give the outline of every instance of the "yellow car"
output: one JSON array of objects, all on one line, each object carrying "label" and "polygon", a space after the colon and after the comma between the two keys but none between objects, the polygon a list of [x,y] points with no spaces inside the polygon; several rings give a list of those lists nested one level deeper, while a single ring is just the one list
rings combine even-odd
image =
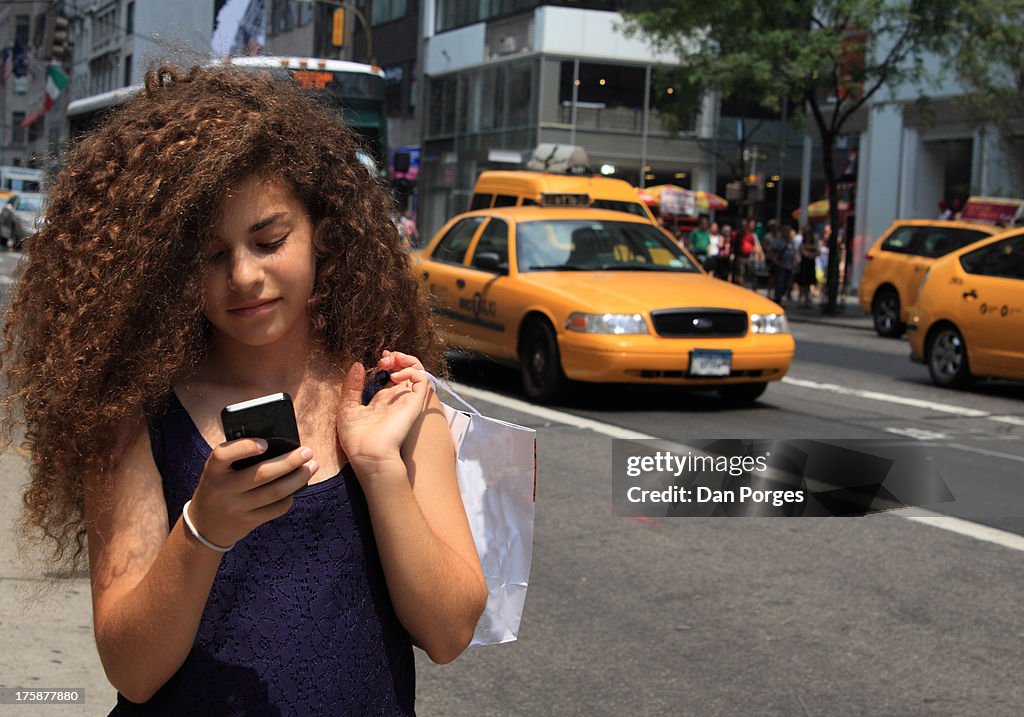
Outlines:
[{"label": "yellow car", "polygon": [[669,236],[644,218],[608,210],[510,207],[467,212],[449,221],[423,250],[413,255],[417,273],[435,299],[447,341],[453,347],[519,366],[525,394],[543,403],[557,398],[572,382],[668,384],[715,388],[730,401],[754,401],[771,382],[786,375],[795,350],[782,307],[755,293],[709,276]]},{"label": "yellow car", "polygon": [[952,253],[932,264],[920,289],[917,304],[911,309],[907,327],[912,360],[926,363],[933,381],[940,386],[957,387],[967,384],[973,377],[988,376],[1024,380],[1024,231],[1014,229]]},{"label": "yellow car", "polygon": [[860,304],[864,311],[872,315],[876,332],[883,337],[897,337],[903,334],[909,311],[917,297],[918,286],[932,262],[950,252],[1002,231],[994,225],[937,220],[897,220],[868,251],[859,289]]}]

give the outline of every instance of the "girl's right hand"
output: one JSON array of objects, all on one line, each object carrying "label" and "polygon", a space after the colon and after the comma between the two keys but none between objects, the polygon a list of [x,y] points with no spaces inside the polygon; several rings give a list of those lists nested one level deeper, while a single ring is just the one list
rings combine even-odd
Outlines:
[{"label": "girl's right hand", "polygon": [[210,542],[222,546],[230,546],[260,525],[283,515],[290,509],[293,501],[292,495],[308,483],[319,467],[310,448],[303,447],[240,470],[231,469],[231,464],[235,461],[260,454],[266,450],[266,443],[259,439],[243,438],[216,445],[208,459],[189,508],[189,515],[197,531]]}]

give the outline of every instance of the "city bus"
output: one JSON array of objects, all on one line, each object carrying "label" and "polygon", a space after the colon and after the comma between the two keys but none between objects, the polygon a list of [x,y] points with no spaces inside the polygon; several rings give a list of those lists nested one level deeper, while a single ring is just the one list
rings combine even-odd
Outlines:
[{"label": "city bus", "polygon": [[[383,175],[387,154],[387,117],[385,103],[385,75],[380,68],[372,65],[332,59],[262,56],[231,57],[226,62],[258,72],[287,75],[342,117],[346,124],[361,136],[367,154],[361,158]],[[110,109],[124,103],[142,89],[140,84],[72,101],[66,112],[69,125],[68,137],[72,140],[97,126]]]}]

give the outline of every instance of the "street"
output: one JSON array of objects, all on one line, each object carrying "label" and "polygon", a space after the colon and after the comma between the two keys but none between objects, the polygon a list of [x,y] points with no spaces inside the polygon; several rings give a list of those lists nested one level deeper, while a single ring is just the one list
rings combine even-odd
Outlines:
[{"label": "street", "polygon": [[[749,407],[727,408],[716,395],[652,387],[591,387],[563,405],[541,408],[523,402],[516,372],[496,365],[458,361],[452,374],[461,394],[485,414],[538,429],[537,512],[531,582],[518,643],[471,649],[449,666],[435,666],[418,650],[418,711],[422,715],[1017,715],[1024,714],[1024,618],[1019,605],[1024,586],[1024,492],[1020,483],[1024,458],[1024,384],[991,381],[963,393],[932,387],[925,368],[909,363],[907,341],[878,338],[866,318],[820,323],[812,314],[792,322],[798,352],[788,375]],[[956,501],[860,518],[614,518],[611,507],[611,440],[639,434],[682,444],[697,438],[903,438],[920,442]],[[86,688],[86,705],[46,708],[46,715],[104,715],[114,703],[92,641],[88,579],[80,574],[58,580],[20,563],[12,538],[0,542],[0,602],[5,629],[0,634],[0,685],[58,689]],[[25,459],[14,449],[1,456],[3,524],[12,529],[20,504]],[[16,255],[0,255],[4,290]],[[54,585],[42,596],[33,590],[49,579]]]}]

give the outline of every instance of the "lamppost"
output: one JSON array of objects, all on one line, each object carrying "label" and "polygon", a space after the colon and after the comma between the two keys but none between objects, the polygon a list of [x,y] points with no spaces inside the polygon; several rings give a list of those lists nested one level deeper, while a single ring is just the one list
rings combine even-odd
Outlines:
[{"label": "lamppost", "polygon": [[366,50],[367,60],[369,64],[375,64],[375,60],[372,47],[372,38],[370,26],[365,16],[360,10],[350,3],[342,0],[296,0],[300,2],[312,5],[317,2],[332,6],[352,13],[362,25],[366,44]]}]

